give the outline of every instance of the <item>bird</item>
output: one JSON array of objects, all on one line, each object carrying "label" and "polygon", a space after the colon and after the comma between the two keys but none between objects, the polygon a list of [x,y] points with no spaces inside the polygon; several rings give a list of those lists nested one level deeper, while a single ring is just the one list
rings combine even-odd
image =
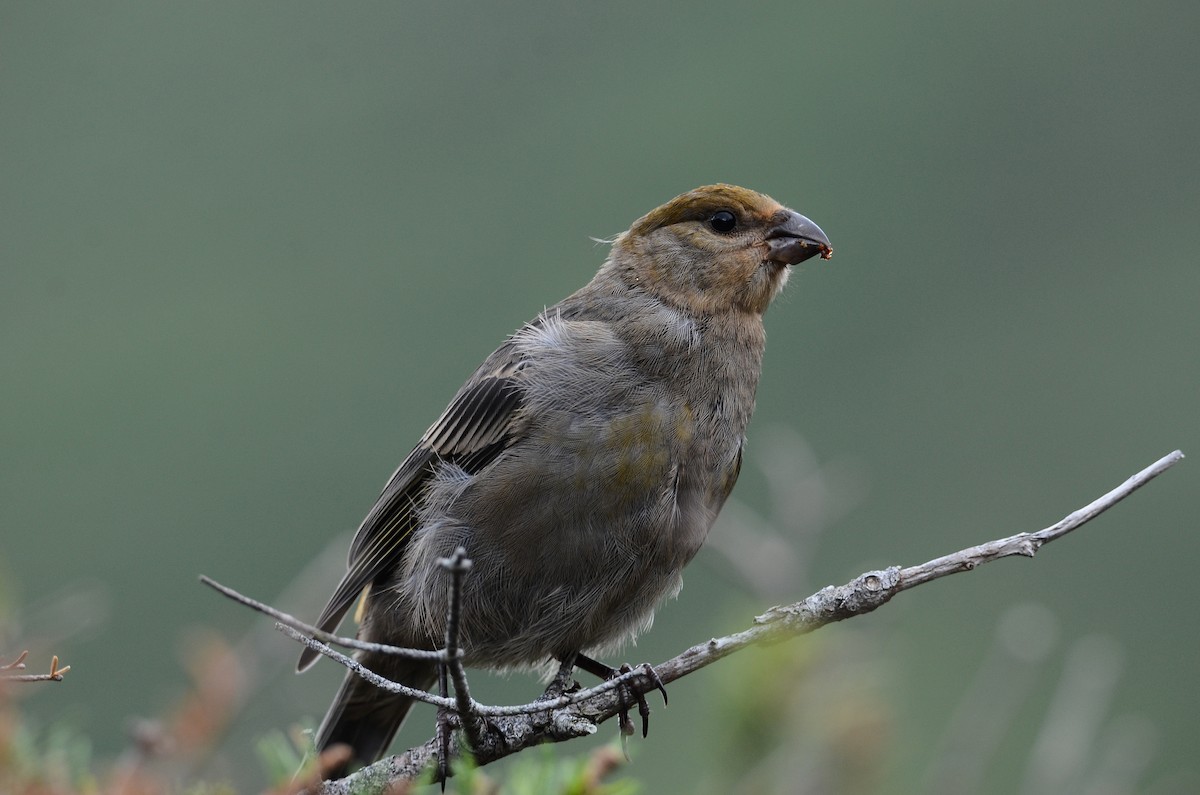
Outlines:
[{"label": "bird", "polygon": [[[445,639],[449,576],[439,562],[463,547],[473,566],[461,585],[460,643],[466,666],[500,670],[535,669],[557,661],[613,672],[588,656],[614,652],[650,626],[657,605],[680,590],[682,570],[700,548],[739,476],[765,345],[763,314],[798,262],[833,255],[828,237],[814,222],[761,193],[718,183],[685,192],[638,219],[610,242],[608,257],[588,283],[517,330],[481,363],[393,473],[350,544],[347,570],[315,624],[332,633],[359,599],[359,639],[419,649],[438,649]],[[344,742],[355,765],[368,765],[384,754],[413,704],[348,672],[313,740],[318,752]],[[358,661],[381,676],[426,691],[438,678],[438,662],[358,651]],[[318,654],[306,648],[297,670],[310,668]]]}]

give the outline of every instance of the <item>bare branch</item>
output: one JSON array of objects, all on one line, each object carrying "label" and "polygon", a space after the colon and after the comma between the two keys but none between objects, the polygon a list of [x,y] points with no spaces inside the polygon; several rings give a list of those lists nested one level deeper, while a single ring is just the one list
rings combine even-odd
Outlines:
[{"label": "bare branch", "polygon": [[[405,696],[443,709],[456,710],[457,702],[453,699],[403,685],[375,674],[352,658],[337,651],[278,621],[274,627],[288,636],[349,669],[383,690]],[[639,669],[625,673],[592,687],[520,705],[504,706],[491,706],[472,702],[472,713],[482,717],[512,717],[569,706],[615,690],[634,679],[645,675]]]},{"label": "bare branch", "polygon": [[[843,586],[829,586],[801,602],[771,609],[755,619],[756,626],[739,633],[694,646],[671,660],[655,667],[665,682],[672,681],[749,645],[771,643],[811,632],[828,624],[872,611],[888,601],[897,593],[948,575],[972,570],[983,564],[1014,555],[1031,557],[1043,545],[1064,536],[1112,507],[1149,481],[1183,459],[1183,454],[1177,450],[1160,459],[1108,493],[1053,525],[1035,533],[1022,533],[969,548],[908,568],[893,567],[880,571],[866,572]],[[645,681],[636,683],[634,687],[645,686]]]},{"label": "bare branch", "polygon": [[[834,622],[873,611],[904,590],[1008,556],[1033,556],[1043,545],[1064,536],[1110,508],[1184,458],[1180,451],[1173,451],[1098,499],[1037,533],[1022,533],[975,546],[908,568],[895,567],[864,573],[844,585],[827,587],[800,602],[771,608],[743,631],[696,645],[654,667],[663,683],[674,681],[748,646],[771,644],[811,632]],[[618,714],[623,705],[615,689],[623,684],[635,692],[646,693],[659,685],[638,669],[591,689],[516,708],[484,707],[467,698],[466,705],[387,682],[321,643],[285,629],[318,651],[352,667],[371,682],[455,712],[484,718],[484,729],[477,741],[472,737],[472,749],[476,764],[483,765],[537,744],[562,741],[594,733],[598,724]],[[344,779],[322,784],[321,795],[381,790],[392,781],[416,779],[431,761],[446,753],[436,737],[422,745],[380,761]],[[450,738],[450,757],[459,751],[456,738]],[[456,639],[448,639],[448,648],[456,644]]]},{"label": "bare branch", "polygon": [[423,690],[406,686],[380,676],[361,664],[356,660],[333,649],[324,643],[309,637],[304,633],[280,621],[275,623],[275,628],[294,640],[299,642],[342,665],[367,681],[386,691],[395,693],[445,709],[455,709],[455,703],[453,699],[438,696]]},{"label": "bare branch", "polygon": [[1007,556],[1018,555],[1033,557],[1042,546],[1065,535],[1114,506],[1154,478],[1184,458],[1183,452],[1175,450],[1088,505],[1073,512],[1055,524],[1035,533],[1022,533],[967,549],[901,571],[902,590],[960,571],[968,571],[978,566]]},{"label": "bare branch", "polygon": [[358,650],[396,655],[413,659],[427,659],[441,662],[447,659],[444,650],[432,650],[415,649],[368,642],[352,638],[342,637],[325,631],[245,595],[216,581],[205,575],[200,575],[200,581],[230,599],[276,619],[279,623],[328,643]]}]

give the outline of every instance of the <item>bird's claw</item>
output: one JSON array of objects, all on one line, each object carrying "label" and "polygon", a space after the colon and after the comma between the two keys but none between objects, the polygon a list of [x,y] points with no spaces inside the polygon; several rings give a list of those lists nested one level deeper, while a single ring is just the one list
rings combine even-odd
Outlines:
[{"label": "bird's claw", "polygon": [[[632,691],[623,683],[618,689],[619,706],[618,715],[620,730],[623,738],[634,733],[634,727],[629,715],[630,701],[636,701],[641,719],[643,739],[648,736],[648,724],[651,711],[644,694],[639,691]],[[664,684],[655,669],[648,662],[638,666],[642,675],[646,676],[662,695],[665,707],[669,703]],[[613,669],[609,677],[611,679],[635,671],[634,667],[626,663],[618,669]]]},{"label": "bird's claw", "polygon": [[[642,721],[642,736],[647,737],[650,709],[643,693],[634,691],[623,681],[617,688],[618,706],[618,718],[623,744],[625,738],[635,731],[629,716],[629,707],[636,701]],[[611,680],[633,672],[636,668],[626,663],[617,670],[583,654],[576,654],[573,660],[573,665],[605,680]],[[644,663],[636,667],[663,696],[664,706],[668,703],[667,694],[662,679],[650,664]],[[564,667],[568,664],[564,660]]]}]

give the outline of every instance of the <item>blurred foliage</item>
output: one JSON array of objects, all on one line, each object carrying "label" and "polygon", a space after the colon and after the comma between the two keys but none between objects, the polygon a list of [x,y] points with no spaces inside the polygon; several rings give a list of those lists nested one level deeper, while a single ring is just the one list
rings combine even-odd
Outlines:
[{"label": "blurred foliage", "polygon": [[[835,260],[801,268],[767,318],[770,342],[738,498],[633,658],[659,661],[701,638],[738,628],[766,606],[881,564],[912,563],[995,536],[1046,526],[1173,448],[1200,449],[1200,267],[1200,103],[1195,102],[1200,6],[1186,2],[833,3],[373,4],[6,3],[0,34],[0,584],[0,649],[59,654],[76,668],[67,681],[22,695],[23,724],[38,749],[62,725],[91,745],[92,760],[116,760],[154,721],[198,777],[254,792],[270,780],[254,752],[259,738],[322,714],[341,674],[328,665],[293,677],[295,649],[260,621],[197,586],[203,572],[298,615],[313,617],[338,578],[351,532],[388,474],[466,376],[508,332],[588,279],[605,254],[592,244],[678,192],[721,179],[765,191],[820,223],[836,246]],[[1199,554],[1195,462],[1188,462],[1034,563],[1006,563],[920,589],[855,625],[879,661],[820,687],[856,703],[883,688],[860,726],[830,705],[823,749],[853,760],[840,737],[863,736],[865,780],[912,792],[941,781],[928,749],[944,743],[967,680],[996,644],[993,631],[1018,603],[1047,605],[1066,639],[1042,665],[1070,670],[1072,643],[1108,637],[1116,670],[1096,736],[1063,756],[1100,762],[1137,758],[1078,750],[1141,745],[1140,792],[1196,792],[1200,702],[1188,677],[1200,661],[1191,583]],[[748,716],[717,715],[709,695],[738,689],[722,665],[676,684],[630,771],[651,792],[696,790],[733,763],[723,749],[751,747],[792,714],[787,704],[748,697]],[[1042,738],[1057,680],[1042,667],[974,770],[980,794],[1033,791],[1038,780],[1101,785],[1048,769],[1024,779]],[[488,702],[524,702],[539,686],[530,677],[477,677],[472,686]],[[188,692],[211,696],[213,747],[183,739]],[[211,683],[195,667],[210,639],[222,637],[238,676]],[[801,670],[837,656],[841,627],[796,646]],[[399,741],[423,741],[432,718],[418,714]],[[813,758],[836,781],[834,758]]]},{"label": "blurred foliage", "polygon": [[455,777],[447,789],[465,795],[539,795],[543,793],[557,793],[561,795],[634,795],[642,789],[635,780],[612,775],[626,763],[619,741],[613,741],[584,756],[572,756],[570,750],[545,746],[522,754],[507,767],[502,782],[490,777],[482,769],[472,767],[467,759],[455,767]]},{"label": "blurred foliage", "polygon": [[[218,726],[225,709],[224,697],[204,690],[202,685],[188,694],[172,719],[144,727],[132,739],[131,746],[114,760],[96,760],[89,739],[65,725],[55,725],[37,737],[22,719],[12,690],[0,688],[0,792],[12,795],[231,795],[236,791],[231,785],[203,780],[196,767],[197,744],[204,744],[206,753],[219,738]],[[613,775],[626,761],[619,742],[614,741],[582,756],[563,755],[547,747],[528,752],[508,768],[503,782],[490,777],[465,759],[459,761],[445,792],[463,795],[636,795],[640,786],[632,780]],[[297,730],[289,736],[273,731],[257,742],[258,758],[270,783],[266,795],[295,795],[319,780],[309,733]],[[383,789],[390,795],[437,786],[427,782],[407,787],[401,785]],[[175,726],[174,733],[165,729],[169,723]]]}]

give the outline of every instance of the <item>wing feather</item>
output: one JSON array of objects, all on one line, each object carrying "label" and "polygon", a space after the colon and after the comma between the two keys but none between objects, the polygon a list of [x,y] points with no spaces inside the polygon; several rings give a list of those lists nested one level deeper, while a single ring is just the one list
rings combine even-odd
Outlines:
[{"label": "wing feather", "polygon": [[[483,364],[395,471],[355,535],[349,555],[348,570],[315,624],[324,631],[333,632],[362,590],[398,565],[410,535],[420,524],[420,507],[426,482],[439,461],[452,463],[474,475],[503,453],[517,435],[522,421],[523,389],[521,374],[523,365],[510,342],[505,344]],[[317,654],[306,648],[297,667],[302,671],[315,661]]]}]

